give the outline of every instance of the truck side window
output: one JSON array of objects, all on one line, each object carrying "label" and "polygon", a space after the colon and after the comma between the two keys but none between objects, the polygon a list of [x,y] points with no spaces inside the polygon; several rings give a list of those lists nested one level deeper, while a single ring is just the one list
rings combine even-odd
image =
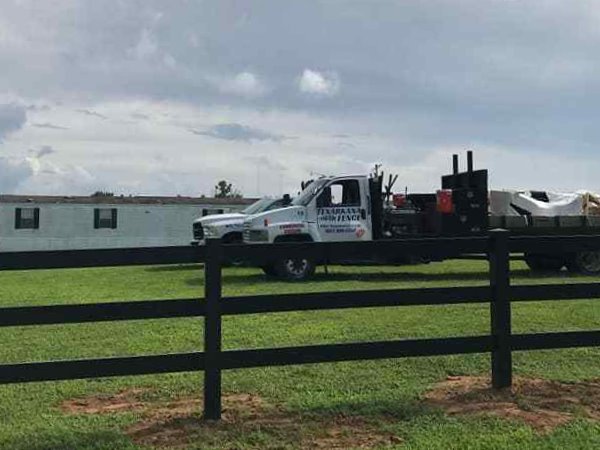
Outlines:
[{"label": "truck side window", "polygon": [[357,180],[340,180],[332,184],[323,190],[317,201],[317,207],[330,207],[353,206],[360,206],[360,188]]},{"label": "truck side window", "polygon": [[204,217],[208,215],[224,214],[224,209],[204,208],[202,211],[202,216]]},{"label": "truck side window", "polygon": [[284,207],[283,201],[281,200],[277,200],[268,206],[265,210],[266,211],[270,211],[276,209],[278,209]]},{"label": "truck side window", "polygon": [[343,204],[344,188],[342,184],[333,184],[328,187],[331,193],[330,204],[330,206],[337,206]]}]

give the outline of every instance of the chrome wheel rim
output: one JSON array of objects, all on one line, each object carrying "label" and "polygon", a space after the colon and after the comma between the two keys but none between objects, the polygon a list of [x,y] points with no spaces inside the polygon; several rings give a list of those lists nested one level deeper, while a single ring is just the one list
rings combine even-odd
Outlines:
[{"label": "chrome wheel rim", "polygon": [[285,261],[286,271],[290,274],[295,276],[299,276],[303,275],[306,271],[308,267],[308,261],[305,259],[289,259]]}]

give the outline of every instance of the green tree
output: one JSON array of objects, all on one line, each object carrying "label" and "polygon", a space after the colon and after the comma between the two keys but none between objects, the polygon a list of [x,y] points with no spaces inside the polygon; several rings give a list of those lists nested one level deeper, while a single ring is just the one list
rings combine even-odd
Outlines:
[{"label": "green tree", "polygon": [[229,183],[225,180],[220,180],[215,187],[215,191],[214,198],[242,198],[243,196],[241,192],[233,187],[232,183]]},{"label": "green tree", "polygon": [[114,197],[114,193],[113,192],[105,191],[96,191],[90,196],[93,197]]}]

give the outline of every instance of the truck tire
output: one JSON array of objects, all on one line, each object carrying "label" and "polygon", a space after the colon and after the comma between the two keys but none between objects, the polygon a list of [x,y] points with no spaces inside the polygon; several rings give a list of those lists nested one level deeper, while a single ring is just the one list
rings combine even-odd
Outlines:
[{"label": "truck tire", "polygon": [[314,275],[316,267],[312,260],[305,258],[288,258],[277,261],[274,267],[277,276],[288,281],[303,281],[309,279]]},{"label": "truck tire", "polygon": [[[243,237],[242,233],[233,232],[227,234],[222,237],[222,242],[224,245],[231,244],[243,244]],[[244,261],[240,259],[234,259],[229,261],[224,264],[225,267],[241,267],[244,265]]]},{"label": "truck tire", "polygon": [[230,232],[232,233],[225,234],[222,238],[222,243],[225,244],[239,244],[243,243],[243,237],[242,233],[236,232]]},{"label": "truck tire", "polygon": [[[314,275],[316,268],[316,264],[314,260],[303,258],[285,258],[275,262],[273,266],[277,277],[289,281],[303,281],[309,279]],[[313,241],[310,235],[304,234],[300,234],[298,235],[280,236],[274,240],[274,243],[295,242],[311,242]]]},{"label": "truck tire", "polygon": [[525,260],[527,264],[531,271],[536,272],[558,272],[564,267],[566,263],[565,258],[557,255],[531,254],[527,253],[525,255]]},{"label": "truck tire", "polygon": [[574,255],[568,260],[567,265],[568,269],[572,272],[588,275],[600,275],[600,251],[583,251],[585,252],[580,252]]}]

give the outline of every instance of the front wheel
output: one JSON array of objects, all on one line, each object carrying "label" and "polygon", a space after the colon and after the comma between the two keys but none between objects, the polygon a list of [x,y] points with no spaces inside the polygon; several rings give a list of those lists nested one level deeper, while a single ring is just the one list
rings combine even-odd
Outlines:
[{"label": "front wheel", "polygon": [[314,275],[316,268],[315,264],[312,260],[305,258],[288,258],[278,261],[275,265],[275,271],[279,277],[289,281],[303,281],[308,279]]},{"label": "front wheel", "polygon": [[600,251],[584,251],[576,254],[571,257],[568,262],[567,265],[570,271],[588,275],[600,275]]}]

